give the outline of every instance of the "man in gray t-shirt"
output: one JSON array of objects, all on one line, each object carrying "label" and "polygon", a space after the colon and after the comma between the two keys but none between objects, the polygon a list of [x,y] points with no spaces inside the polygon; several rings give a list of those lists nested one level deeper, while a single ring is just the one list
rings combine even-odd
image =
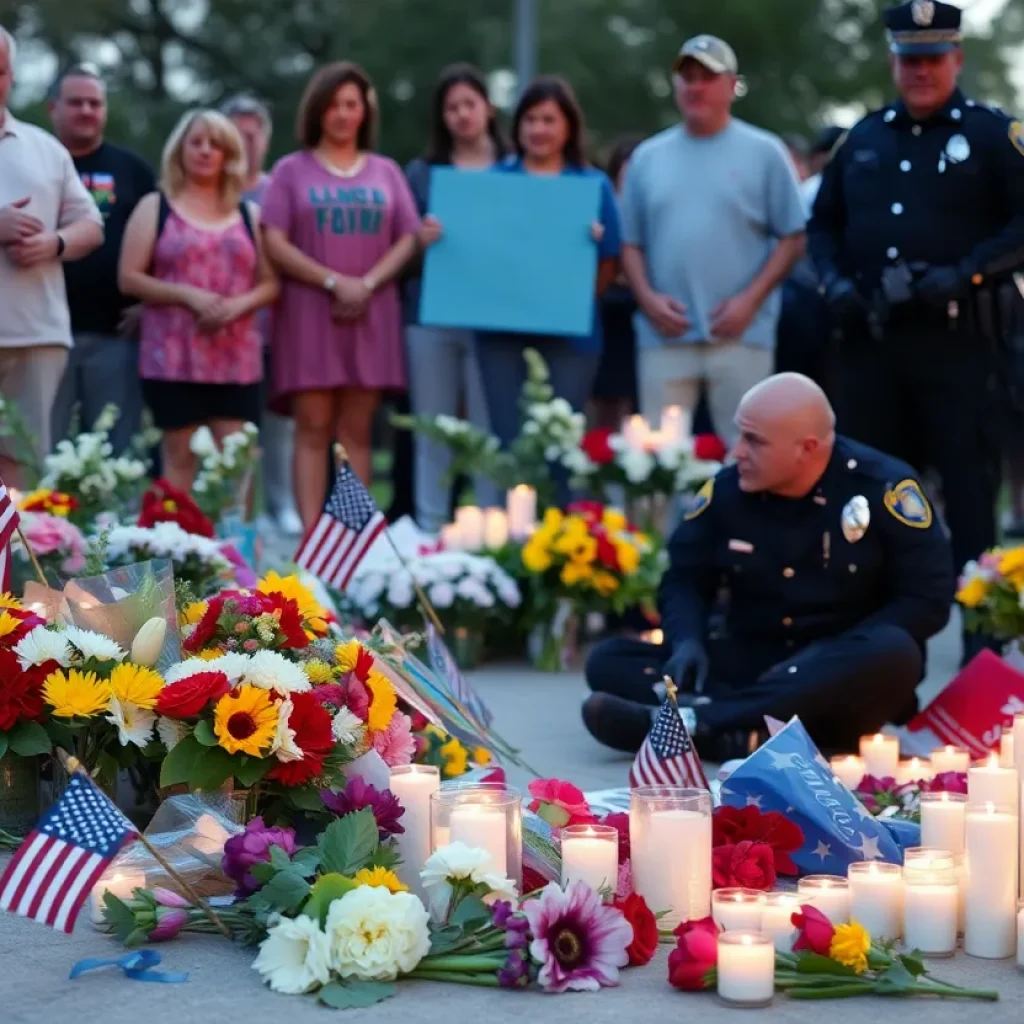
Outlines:
[{"label": "man in gray t-shirt", "polygon": [[684,123],[661,132],[641,145],[631,159],[622,196],[623,266],[640,308],[636,320],[639,394],[642,414],[656,423],[664,406],[677,405],[693,414],[703,382],[715,429],[731,447],[737,437],[733,419],[740,397],[756,382],[771,374],[779,303],[778,286],[804,251],[805,210],[793,165],[780,139],[731,116],[738,69],[735,54],[725,41],[704,34],[685,43],[675,63],[676,98]]}]

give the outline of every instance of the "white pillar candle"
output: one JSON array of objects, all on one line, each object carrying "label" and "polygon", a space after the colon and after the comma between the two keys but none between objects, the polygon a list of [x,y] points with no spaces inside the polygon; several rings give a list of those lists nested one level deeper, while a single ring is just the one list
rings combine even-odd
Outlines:
[{"label": "white pillar candle", "polygon": [[596,825],[575,825],[562,829],[560,840],[561,848],[561,883],[564,887],[575,881],[582,881],[596,892],[609,888],[614,895],[618,874],[618,830],[612,826]]},{"label": "white pillar candle", "polygon": [[944,957],[954,955],[957,946],[959,903],[959,887],[954,872],[951,868],[946,871],[922,872],[911,872],[904,877],[904,908],[903,941],[907,949],[916,949],[927,956]]},{"label": "white pillar candle", "polygon": [[948,851],[954,855],[963,854],[965,846],[965,818],[968,798],[965,794],[941,792],[921,793],[920,809],[921,825],[921,847]]},{"label": "white pillar candle", "polygon": [[90,907],[92,923],[99,929],[105,926],[104,910],[104,895],[108,892],[125,901],[130,900],[136,888],[145,888],[146,884],[145,874],[142,870],[116,867],[104,874],[93,888],[90,895]]},{"label": "white pillar candle", "polygon": [[445,550],[454,551],[458,551],[463,550],[462,531],[459,523],[452,523],[441,526],[440,539]]},{"label": "white pillar candle", "polygon": [[968,802],[970,806],[983,806],[988,803],[1016,808],[1018,801],[1018,774],[1015,767],[1004,768],[999,765],[998,755],[993,753],[986,760],[977,762],[968,770]]},{"label": "white pillar candle", "polygon": [[966,773],[970,766],[970,756],[969,751],[950,745],[932,751],[930,758],[933,770],[936,775],[946,772]]},{"label": "white pillar candle", "polygon": [[649,443],[651,431],[647,421],[641,415],[631,415],[623,426],[622,435],[627,444],[631,447],[645,449]]},{"label": "white pillar candle", "polygon": [[796,894],[789,892],[770,892],[765,895],[765,901],[762,908],[761,933],[772,938],[775,949],[781,952],[790,952],[798,933],[792,923],[792,915],[800,910],[800,900]]},{"label": "white pillar candle", "polygon": [[509,529],[507,513],[503,508],[486,508],[484,515],[484,546],[489,550],[496,550],[502,548],[507,543],[509,536]]},{"label": "white pillar candle", "polygon": [[898,737],[879,733],[874,735],[861,737],[859,742],[860,748],[860,755],[864,761],[866,773],[878,778],[895,777],[899,760],[899,741]]},{"label": "white pillar candle", "polygon": [[850,917],[865,927],[873,939],[887,941],[898,939],[902,931],[902,868],[898,865],[886,863],[858,862],[848,866],[848,876],[850,896],[849,911]]},{"label": "white pillar candle", "polygon": [[744,888],[733,887],[717,889],[712,892],[712,917],[722,931],[747,932],[761,932],[762,916],[765,899],[765,892]]},{"label": "white pillar candle", "polygon": [[431,837],[430,796],[440,788],[439,769],[434,765],[399,765],[391,768],[389,788],[404,810],[399,820],[405,831],[395,837],[402,864],[396,870],[402,882],[418,895],[422,894],[421,870],[432,852]]},{"label": "white pillar candle", "polygon": [[537,497],[535,489],[524,484],[520,484],[507,492],[506,501],[508,523],[510,535],[514,540],[523,540],[530,536],[536,527]]},{"label": "white pillar candle", "polygon": [[455,512],[456,522],[460,529],[461,539],[464,549],[471,552],[478,551],[484,546],[484,521],[483,512],[478,506],[461,506]]},{"label": "white pillar candle", "polygon": [[846,756],[835,756],[830,759],[831,770],[834,776],[839,779],[846,788],[851,791],[855,790],[865,775],[865,768],[863,759],[855,754]]},{"label": "white pillar candle", "polygon": [[721,933],[718,937],[717,992],[722,1001],[743,1006],[758,1006],[770,1003],[774,993],[775,948],[771,939],[761,934],[742,932]]},{"label": "white pillar candle", "polygon": [[1004,729],[1000,737],[1000,764],[1004,767],[1016,767],[1014,737],[1012,726]]},{"label": "white pillar candle", "polygon": [[991,959],[1003,959],[1014,955],[1016,940],[1016,924],[1018,893],[1018,816],[1009,808],[990,803],[982,807],[969,807],[966,817],[966,864],[967,876],[964,906],[964,951],[973,956]]},{"label": "white pillar candle", "polygon": [[932,780],[934,772],[929,761],[916,757],[899,761],[896,778],[898,783],[903,784],[915,782],[922,780]]},{"label": "white pillar candle", "polygon": [[487,852],[491,859],[490,869],[501,876],[505,876],[507,860],[507,835],[506,814],[499,808],[491,808],[482,804],[466,803],[455,806],[451,812],[449,824],[449,840],[452,844],[460,842],[471,848],[478,848]]},{"label": "white pillar candle", "polygon": [[1012,740],[1014,763],[1020,777],[1024,780],[1024,713],[1018,712],[1014,716],[1010,732]]},{"label": "white pillar candle", "polygon": [[660,424],[660,430],[663,441],[671,443],[682,441],[690,436],[690,420],[689,413],[685,411],[679,406],[673,405],[662,410]]},{"label": "white pillar candle", "polygon": [[848,923],[850,915],[850,889],[848,879],[837,876],[819,875],[812,875],[800,880],[798,884],[798,894],[802,903],[810,904],[823,913],[834,924]]}]

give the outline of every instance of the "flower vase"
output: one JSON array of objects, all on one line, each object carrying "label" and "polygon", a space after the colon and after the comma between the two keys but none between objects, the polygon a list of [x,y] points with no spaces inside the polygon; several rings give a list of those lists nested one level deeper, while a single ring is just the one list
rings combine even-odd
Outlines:
[{"label": "flower vase", "polygon": [[37,757],[21,757],[8,751],[0,760],[0,831],[23,836],[33,827],[40,813],[39,762]]},{"label": "flower vase", "polygon": [[463,671],[469,671],[479,666],[483,660],[484,650],[484,636],[481,630],[472,630],[467,627],[455,627],[449,635],[451,653],[459,669]]},{"label": "flower vase", "polygon": [[541,671],[554,672],[568,671],[581,667],[579,616],[572,602],[566,599],[559,599],[555,612],[550,621],[539,623],[531,629],[527,639],[528,656],[533,666]]}]

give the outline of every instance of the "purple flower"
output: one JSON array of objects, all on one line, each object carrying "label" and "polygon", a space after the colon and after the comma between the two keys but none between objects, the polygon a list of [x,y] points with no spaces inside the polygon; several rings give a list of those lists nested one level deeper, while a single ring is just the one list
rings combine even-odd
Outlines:
[{"label": "purple flower", "polygon": [[515,911],[510,901],[497,900],[492,906],[492,922],[493,926],[499,929],[505,929]]},{"label": "purple flower", "polygon": [[944,772],[936,774],[932,780],[922,782],[920,787],[923,792],[945,792],[966,794],[968,791],[967,774],[962,772]]},{"label": "purple flower", "polygon": [[633,940],[633,929],[620,911],[603,903],[600,896],[581,880],[562,890],[557,883],[549,883],[542,891],[539,899],[528,901],[523,908],[533,937],[530,947],[531,956],[540,966],[538,981],[546,991],[591,990],[618,985],[620,968],[628,964],[627,948]]},{"label": "purple flower", "polygon": [[516,949],[509,956],[504,967],[498,970],[497,975],[500,987],[505,988],[515,988],[524,987],[529,981],[529,959],[524,951]]},{"label": "purple flower", "polygon": [[157,908],[157,925],[149,932],[148,940],[154,942],[170,940],[176,937],[189,920],[189,912],[184,909]]},{"label": "purple flower", "polygon": [[262,817],[255,817],[247,824],[245,832],[231,837],[225,844],[221,870],[236,883],[236,895],[244,897],[260,889],[260,884],[250,871],[254,864],[270,861],[270,847],[279,845],[290,858],[297,850],[294,831],[290,828],[275,827],[269,828],[265,826]]},{"label": "purple flower", "polygon": [[157,887],[151,891],[152,895],[158,904],[165,907],[184,909],[191,909],[191,903],[179,894],[164,888]]},{"label": "purple flower", "polygon": [[344,790],[340,793],[321,791],[321,799],[330,810],[340,817],[360,810],[367,807],[371,808],[378,827],[380,840],[385,841],[389,836],[404,833],[405,828],[396,820],[404,814],[404,809],[396,797],[388,790],[379,791],[372,785],[367,783],[359,776],[348,781]]},{"label": "purple flower", "polygon": [[524,949],[529,945],[530,941],[527,923],[527,927],[522,929],[516,928],[510,928],[505,932],[504,941],[505,948],[509,950]]}]

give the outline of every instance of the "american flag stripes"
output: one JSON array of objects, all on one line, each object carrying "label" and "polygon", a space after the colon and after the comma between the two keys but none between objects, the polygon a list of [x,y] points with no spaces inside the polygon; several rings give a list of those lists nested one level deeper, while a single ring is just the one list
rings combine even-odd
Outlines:
[{"label": "american flag stripes", "polygon": [[647,786],[677,786],[708,789],[708,783],[698,754],[677,706],[669,699],[662,706],[647,737],[637,754],[630,771],[630,788]]},{"label": "american flag stripes", "polygon": [[346,462],[340,470],[318,521],[301,544],[295,558],[296,563],[327,584],[344,591],[362,560],[376,539],[386,527],[386,521],[373,499],[356,475]]},{"label": "american flag stripes", "polygon": [[20,521],[17,508],[1,479],[0,482],[0,593],[7,593],[10,588],[11,564],[11,541]]},{"label": "american flag stripes", "polygon": [[68,933],[72,932],[80,909],[106,868],[123,845],[136,837],[136,828],[82,772],[76,772],[72,776],[63,795],[46,813],[24,841],[0,880],[0,908]]}]

